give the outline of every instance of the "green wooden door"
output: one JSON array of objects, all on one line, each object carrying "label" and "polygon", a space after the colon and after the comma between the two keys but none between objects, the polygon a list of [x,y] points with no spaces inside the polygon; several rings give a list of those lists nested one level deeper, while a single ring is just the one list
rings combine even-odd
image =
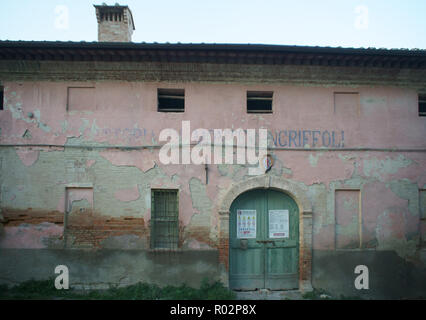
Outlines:
[{"label": "green wooden door", "polygon": [[230,215],[229,263],[230,267],[229,274],[230,288],[238,290],[252,290],[265,288],[273,290],[285,290],[298,288],[299,223],[298,208],[294,200],[284,193],[273,190],[263,189],[256,189],[244,193],[237,198],[231,206]]}]

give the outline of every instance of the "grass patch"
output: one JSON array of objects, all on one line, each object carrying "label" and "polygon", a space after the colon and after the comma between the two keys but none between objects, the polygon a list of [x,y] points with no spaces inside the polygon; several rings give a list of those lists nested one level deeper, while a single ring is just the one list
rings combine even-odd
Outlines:
[{"label": "grass patch", "polygon": [[332,295],[326,291],[322,289],[314,289],[313,291],[304,293],[302,296],[303,299],[312,300],[363,300],[361,297],[357,296],[347,296],[341,295],[338,297]]},{"label": "grass patch", "polygon": [[303,293],[302,296],[303,299],[312,300],[323,300],[320,296],[323,294],[327,294],[324,290],[320,289],[315,289],[312,291]]},{"label": "grass patch", "polygon": [[31,299],[40,299],[44,300],[57,299],[88,300],[231,300],[235,299],[235,293],[227,288],[219,281],[211,282],[206,279],[202,281],[200,288],[193,288],[186,285],[160,287],[154,284],[138,283],[124,287],[119,287],[102,290],[75,290],[71,288],[68,290],[57,290],[54,286],[54,278],[46,280],[30,280],[12,287],[0,285],[0,299],[18,300]]}]

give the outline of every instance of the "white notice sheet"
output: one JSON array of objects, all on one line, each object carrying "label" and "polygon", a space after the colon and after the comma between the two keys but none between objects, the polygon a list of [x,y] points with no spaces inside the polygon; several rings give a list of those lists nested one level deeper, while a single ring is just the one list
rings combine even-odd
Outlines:
[{"label": "white notice sheet", "polygon": [[256,238],[256,210],[237,210],[237,238],[241,239]]},{"label": "white notice sheet", "polygon": [[269,210],[269,238],[289,238],[289,211],[287,210]]}]

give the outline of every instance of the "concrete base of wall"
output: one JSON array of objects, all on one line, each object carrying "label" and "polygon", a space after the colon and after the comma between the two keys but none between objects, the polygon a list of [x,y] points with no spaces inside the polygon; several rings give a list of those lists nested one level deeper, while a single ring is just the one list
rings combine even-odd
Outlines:
[{"label": "concrete base of wall", "polygon": [[[161,286],[186,284],[192,287],[199,287],[204,277],[210,280],[220,280],[227,286],[227,272],[219,260],[218,250],[186,250],[178,252],[149,252],[145,250],[112,250],[106,249],[94,250],[72,249],[2,249],[0,257],[0,283],[11,285],[32,279],[43,280],[57,276],[54,272],[56,266],[65,264],[68,268],[70,285],[77,289],[104,289],[114,286],[125,286],[139,282],[154,283]],[[312,284],[315,289],[323,289],[332,294],[333,298],[339,298],[339,296],[384,299],[426,298],[426,250],[420,252],[418,262],[408,262],[392,251],[330,251],[314,250],[313,255],[313,275]],[[357,290],[354,285],[355,278],[359,275],[354,273],[355,267],[362,264],[369,268],[369,290]],[[302,292],[311,289],[301,287]]]},{"label": "concrete base of wall", "polygon": [[[360,297],[366,299],[394,299],[421,298],[426,299],[426,260],[422,260],[422,256],[412,262],[405,260],[399,256],[393,251],[329,251],[315,250],[313,257],[313,286],[317,289],[323,289],[329,292],[337,298],[341,295],[348,297]],[[354,284],[356,277],[360,275],[354,273],[356,265],[364,265],[368,267],[369,275],[369,290],[357,290]]]},{"label": "concrete base of wall", "polygon": [[150,252],[139,250],[77,250],[25,249],[2,249],[0,257],[0,283],[11,285],[31,279],[42,280],[58,276],[54,273],[56,265],[66,265],[69,270],[69,282],[71,287],[78,289],[105,289],[113,285],[125,286],[139,282],[154,283],[162,286],[167,285],[179,285],[184,283],[192,287],[199,287],[204,277],[210,280],[221,280],[218,254],[216,250],[169,252]]}]

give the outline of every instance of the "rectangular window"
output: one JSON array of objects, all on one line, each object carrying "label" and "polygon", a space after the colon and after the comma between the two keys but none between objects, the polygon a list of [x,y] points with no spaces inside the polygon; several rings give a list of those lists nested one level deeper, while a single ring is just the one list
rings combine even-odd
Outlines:
[{"label": "rectangular window", "polygon": [[271,91],[247,91],[247,113],[272,113],[272,108],[273,92]]},{"label": "rectangular window", "polygon": [[361,247],[362,235],[362,220],[360,206],[360,190],[335,190],[335,239],[336,249],[356,249]]},{"label": "rectangular window", "polygon": [[71,111],[78,110],[76,111],[92,110],[96,109],[95,91],[95,87],[68,87],[67,104],[67,110]]},{"label": "rectangular window", "polygon": [[185,104],[185,93],[184,89],[157,89],[158,105],[158,112],[184,112]]},{"label": "rectangular window", "polygon": [[419,95],[418,99],[418,103],[419,115],[421,117],[426,117],[426,95]]},{"label": "rectangular window", "polygon": [[4,110],[4,89],[1,85],[0,88],[0,110]]},{"label": "rectangular window", "polygon": [[151,249],[177,249],[179,240],[178,199],[178,190],[152,190],[151,195]]}]

